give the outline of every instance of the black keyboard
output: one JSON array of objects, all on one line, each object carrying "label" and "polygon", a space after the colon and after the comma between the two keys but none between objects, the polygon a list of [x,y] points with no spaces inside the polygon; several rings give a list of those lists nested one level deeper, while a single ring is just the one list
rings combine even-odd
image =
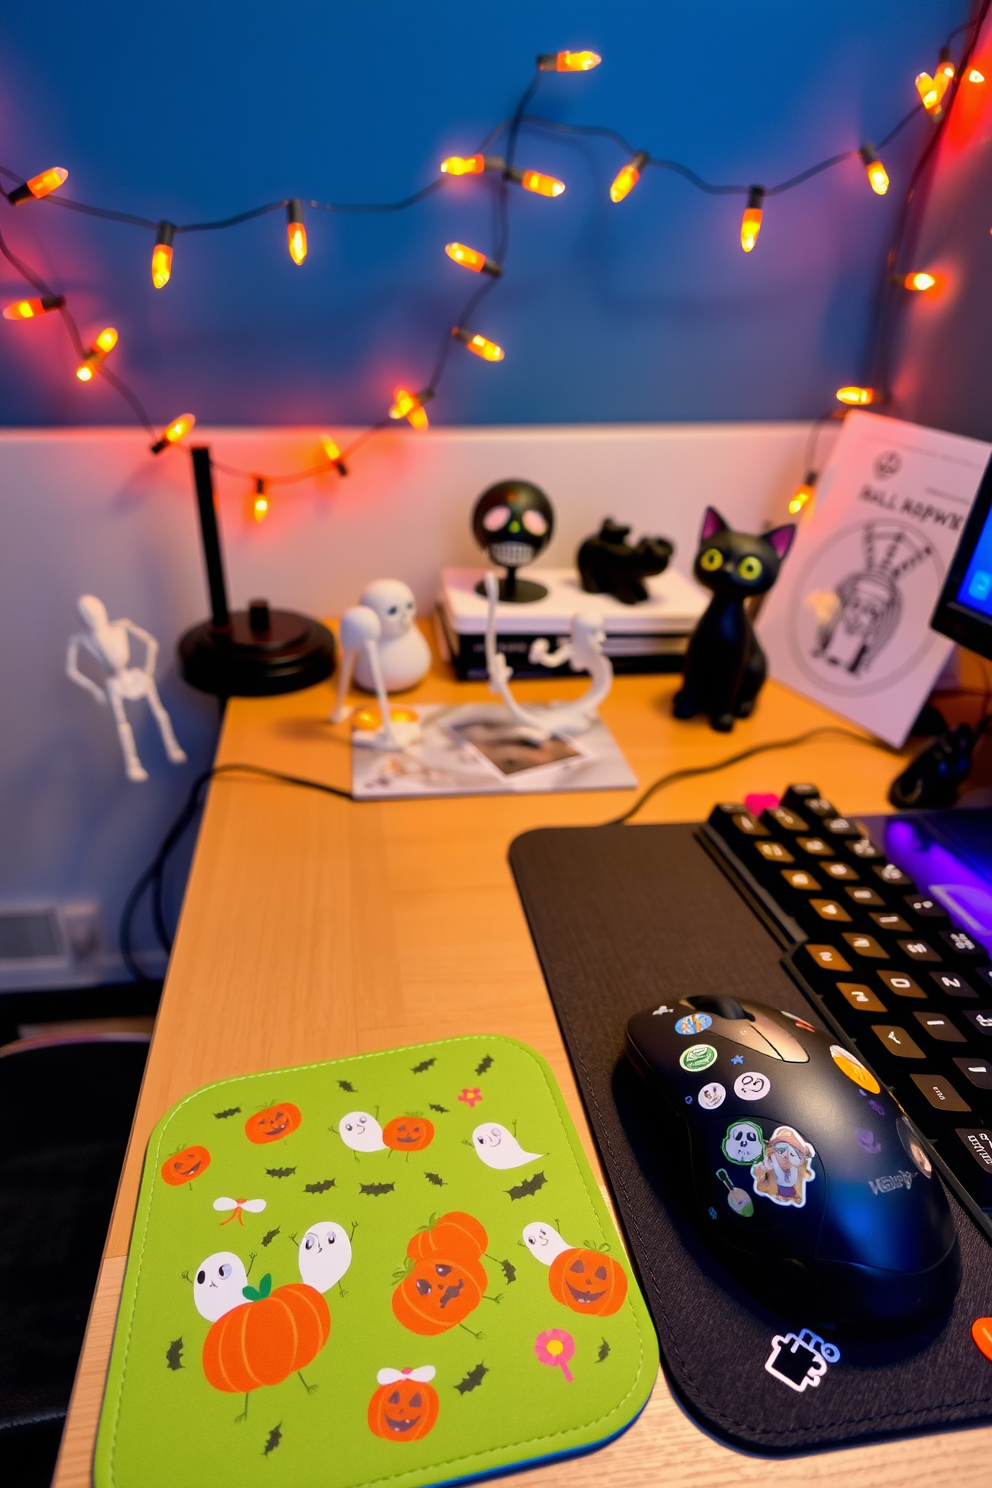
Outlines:
[{"label": "black keyboard", "polygon": [[992,1237],[992,967],[986,950],[891,861],[856,822],[842,816],[811,784],[791,785],[776,808],[754,817],[743,804],[718,804],[703,829],[701,839],[786,948],[782,963],[831,1029],[853,1046],[922,1133],[935,1165],[982,1228]]}]

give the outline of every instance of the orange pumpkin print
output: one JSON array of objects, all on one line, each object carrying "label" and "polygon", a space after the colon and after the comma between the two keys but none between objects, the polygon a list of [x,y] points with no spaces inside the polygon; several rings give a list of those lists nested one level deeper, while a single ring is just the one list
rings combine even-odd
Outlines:
[{"label": "orange pumpkin print", "polygon": [[576,1248],[561,1251],[550,1266],[549,1284],[553,1297],[577,1313],[607,1317],[617,1312],[626,1298],[628,1286],[627,1279],[622,1267],[612,1258],[598,1251]]},{"label": "orange pumpkin print", "polygon": [[332,1323],[325,1297],[305,1283],[286,1284],[269,1293],[264,1277],[258,1298],[235,1307],[213,1323],[204,1342],[202,1356],[204,1375],[214,1388],[231,1393],[246,1394],[263,1385],[275,1385],[309,1364],[326,1343]]},{"label": "orange pumpkin print", "polygon": [[388,1148],[400,1152],[420,1151],[429,1146],[435,1135],[434,1124],[427,1119],[404,1116],[394,1118],[385,1125],[382,1134],[383,1141]]},{"label": "orange pumpkin print", "polygon": [[413,1236],[407,1246],[407,1256],[414,1264],[395,1289],[392,1301],[394,1315],[404,1327],[422,1336],[434,1336],[462,1323],[481,1302],[489,1280],[480,1259],[489,1241],[484,1227],[470,1215],[454,1211],[441,1217],[434,1226]]},{"label": "orange pumpkin print", "polygon": [[168,1158],[161,1168],[161,1176],[166,1183],[172,1186],[180,1186],[201,1175],[211,1163],[210,1152],[203,1146],[194,1145]]},{"label": "orange pumpkin print", "polygon": [[428,1381],[433,1378],[435,1370],[428,1366],[420,1369],[400,1371],[385,1369],[378,1373],[379,1387],[371,1398],[368,1409],[368,1424],[371,1431],[385,1440],[410,1441],[422,1438],[430,1432],[437,1420],[440,1402],[437,1392]]},{"label": "orange pumpkin print", "polygon": [[450,1211],[439,1218],[432,1227],[414,1235],[408,1245],[407,1254],[415,1260],[428,1259],[443,1252],[449,1256],[462,1256],[470,1262],[478,1262],[488,1247],[488,1235],[481,1223],[472,1216],[462,1211]]},{"label": "orange pumpkin print", "polygon": [[302,1114],[297,1106],[291,1103],[281,1103],[267,1108],[249,1117],[245,1124],[245,1134],[252,1143],[263,1144],[280,1140],[295,1131],[302,1123]]}]

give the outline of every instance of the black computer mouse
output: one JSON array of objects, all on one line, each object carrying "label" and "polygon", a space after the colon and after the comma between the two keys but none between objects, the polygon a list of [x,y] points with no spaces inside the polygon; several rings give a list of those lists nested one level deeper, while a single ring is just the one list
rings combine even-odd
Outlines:
[{"label": "black computer mouse", "polygon": [[946,1195],[914,1127],[860,1059],[809,1023],[763,1004],[726,997],[694,996],[635,1015],[627,1025],[627,1055],[660,1099],[662,1152],[667,1181],[736,1279],[774,1310],[793,1312],[799,1299],[828,1325],[877,1335],[907,1330],[951,1305],[960,1280],[960,1264],[955,1227]]}]

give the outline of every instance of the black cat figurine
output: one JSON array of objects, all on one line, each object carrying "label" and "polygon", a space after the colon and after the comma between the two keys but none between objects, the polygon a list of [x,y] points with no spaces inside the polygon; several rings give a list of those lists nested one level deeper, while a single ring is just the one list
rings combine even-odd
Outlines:
[{"label": "black cat figurine", "polygon": [[766,592],[774,583],[797,530],[793,524],[784,525],[758,537],[732,531],[714,507],[706,507],[693,576],[714,595],[693,633],[685,659],[683,685],[674,698],[673,711],[676,718],[687,719],[699,713],[707,714],[715,731],[730,732],[735,718],[746,718],[751,714],[766,676],[767,662],[744,606],[748,597]]},{"label": "black cat figurine", "polygon": [[634,547],[626,541],[631,528],[606,518],[598,534],[586,539],[579,548],[576,561],[584,591],[594,594],[610,594],[626,606],[641,603],[649,598],[649,592],[643,582],[643,578],[660,575],[665,569],[674,552],[673,544],[663,538],[642,538]]}]

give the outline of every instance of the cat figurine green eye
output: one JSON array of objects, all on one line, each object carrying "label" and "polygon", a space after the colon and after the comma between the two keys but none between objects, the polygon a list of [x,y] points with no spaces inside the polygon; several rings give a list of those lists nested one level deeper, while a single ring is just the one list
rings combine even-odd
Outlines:
[{"label": "cat figurine green eye", "polygon": [[706,507],[695,564],[694,577],[714,595],[691,639],[686,656],[682,687],[673,700],[674,717],[686,720],[704,712],[716,731],[730,732],[735,718],[747,718],[751,714],[767,673],[766,657],[756,637],[744,603],[750,597],[770,590],[797,531],[793,524],[783,525],[759,537],[732,531],[714,507]]}]

